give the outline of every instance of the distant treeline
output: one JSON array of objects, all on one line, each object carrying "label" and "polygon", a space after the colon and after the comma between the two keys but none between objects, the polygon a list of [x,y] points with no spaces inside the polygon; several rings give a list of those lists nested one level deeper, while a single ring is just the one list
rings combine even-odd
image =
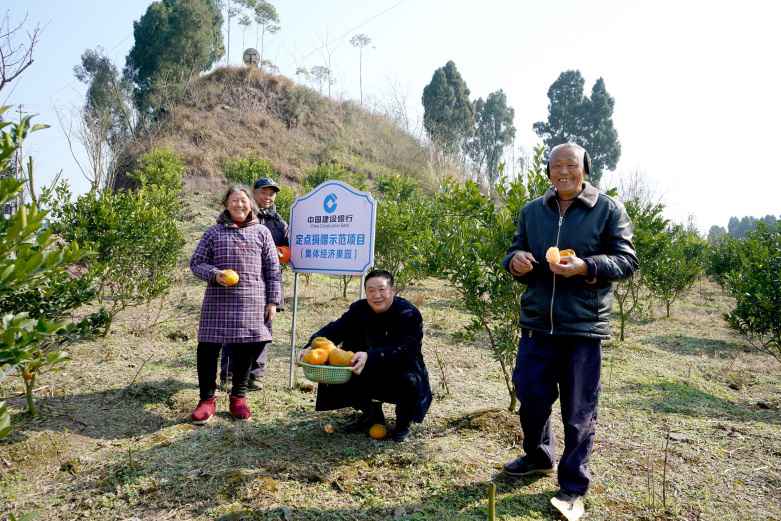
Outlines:
[{"label": "distant treeline", "polygon": [[729,235],[734,238],[740,239],[745,237],[745,235],[756,228],[757,223],[762,222],[769,226],[773,226],[779,221],[781,221],[781,215],[778,217],[769,214],[761,218],[746,216],[739,218],[734,216],[729,219],[728,225],[726,230],[722,226],[713,225],[710,229],[708,235],[708,241],[712,243],[718,240],[725,235]]}]

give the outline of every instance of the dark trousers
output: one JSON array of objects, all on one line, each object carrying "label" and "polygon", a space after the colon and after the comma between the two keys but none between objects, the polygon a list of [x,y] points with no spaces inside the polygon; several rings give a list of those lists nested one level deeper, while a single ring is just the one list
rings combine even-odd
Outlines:
[{"label": "dark trousers", "polygon": [[[231,346],[233,374],[231,395],[241,397],[245,396],[247,389],[251,364],[265,348],[268,342],[258,342],[254,343],[225,344],[226,347]],[[219,343],[199,342],[197,349],[197,368],[201,401],[214,396],[216,389],[217,368],[220,349],[224,346]]]},{"label": "dark trousers", "polygon": [[591,476],[588,467],[596,427],[598,396],[600,387],[601,339],[571,336],[554,336],[524,329],[519,345],[513,379],[520,404],[520,420],[524,436],[523,449],[532,462],[544,466],[552,466],[555,462],[555,440],[550,425],[550,417],[553,403],[560,397],[562,419],[564,427],[564,449],[558,467],[558,479],[561,489],[570,493],[585,494],[589,486]]},{"label": "dark trousers", "polygon": [[331,410],[346,407],[352,407],[365,412],[373,412],[376,406],[375,401],[395,404],[396,421],[397,425],[408,425],[415,416],[414,412],[420,399],[417,388],[418,376],[413,373],[404,373],[378,378],[367,375],[354,375],[346,384],[331,385],[319,384],[317,397],[316,410]]},{"label": "dark trousers", "polygon": [[[261,379],[265,373],[269,355],[269,349],[263,349],[256,359],[252,360],[249,374],[252,379]],[[232,354],[233,348],[231,344],[223,345],[220,361],[220,378],[225,381],[228,376],[233,374]]]}]

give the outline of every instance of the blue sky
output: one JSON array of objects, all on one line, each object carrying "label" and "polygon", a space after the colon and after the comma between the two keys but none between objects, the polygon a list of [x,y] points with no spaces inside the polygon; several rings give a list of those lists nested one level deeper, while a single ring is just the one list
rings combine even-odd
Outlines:
[{"label": "blue sky", "polygon": [[[776,55],[781,46],[781,32],[776,28],[781,10],[774,2],[667,1],[648,2],[555,0],[547,2],[485,0],[479,3],[456,0],[334,0],[327,1],[276,1],[283,30],[267,39],[265,55],[280,67],[280,72],[293,78],[296,68],[326,64],[328,51],[336,80],[334,97],[358,99],[358,51],[347,42],[354,33],[367,33],[373,42],[364,55],[364,94],[370,104],[382,105],[394,91],[406,98],[412,119],[420,118],[420,94],[436,68],[453,59],[476,99],[503,88],[516,112],[517,144],[530,150],[538,140],[530,126],[547,115],[547,89],[563,70],[579,69],[586,79],[587,91],[600,75],[616,101],[614,120],[623,149],[622,159],[609,181],[615,182],[638,170],[667,205],[669,218],[684,222],[692,214],[703,231],[713,224],[726,225],[729,216],[780,214],[781,176],[771,154],[777,154],[776,126],[781,119],[781,102],[778,95],[781,73]],[[34,65],[15,83],[0,92],[0,102],[20,104],[53,127],[31,138],[26,151],[36,157],[38,178],[44,181],[61,169],[78,190],[86,187],[59,129],[54,107],[67,115],[83,101],[84,88],[71,73],[83,50],[101,45],[120,68],[132,43],[132,26],[151,2],[147,0],[102,1],[4,0],[14,21],[25,15],[44,26]],[[232,31],[231,63],[239,63],[242,48],[242,32],[236,25]],[[254,45],[254,29],[247,32],[247,46]]]}]

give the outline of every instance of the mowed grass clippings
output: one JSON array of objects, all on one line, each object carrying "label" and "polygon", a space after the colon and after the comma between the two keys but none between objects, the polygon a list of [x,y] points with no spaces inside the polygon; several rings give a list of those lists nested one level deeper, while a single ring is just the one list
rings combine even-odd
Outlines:
[{"label": "mowed grass clippings", "polygon": [[[286,271],[287,310],[278,315],[265,388],[248,396],[255,417],[249,423],[232,422],[227,412],[227,396],[219,394],[217,416],[206,427],[192,427],[188,417],[198,398],[195,364],[196,329],[204,285],[189,274],[183,260],[180,281],[163,306],[156,327],[148,326],[157,314],[156,307],[131,309],[119,317],[109,337],[71,346],[73,360],[60,371],[42,376],[37,396],[41,415],[33,420],[24,415],[20,381],[3,390],[14,411],[14,433],[0,444],[0,502],[3,512],[37,512],[38,519],[331,520],[481,520],[487,518],[487,485],[496,482],[498,520],[555,520],[548,501],[556,491],[555,478],[509,481],[496,477],[503,463],[520,453],[521,438],[517,416],[505,410],[510,402],[501,372],[481,337],[469,342],[460,333],[469,320],[455,292],[440,280],[430,279],[404,292],[423,312],[426,331],[424,351],[436,399],[425,422],[415,427],[410,442],[373,441],[363,434],[345,434],[341,429],[354,416],[348,411],[315,413],[313,392],[305,386],[287,389],[292,307],[292,274]],[[706,282],[673,306],[673,316],[629,322],[626,341],[605,343],[599,424],[591,462],[595,482],[587,500],[589,520],[781,520],[778,491],[781,486],[781,407],[778,362],[752,352],[727,329],[720,315],[730,307],[718,288]],[[342,299],[340,280],[322,276],[299,277],[298,346],[325,322],[338,316],[359,293],[357,278],[349,287],[350,298]],[[193,204],[190,234],[195,238],[211,221],[213,212]],[[562,427],[554,405],[554,430],[561,441]],[[394,409],[386,404],[385,411],[392,423]]]}]

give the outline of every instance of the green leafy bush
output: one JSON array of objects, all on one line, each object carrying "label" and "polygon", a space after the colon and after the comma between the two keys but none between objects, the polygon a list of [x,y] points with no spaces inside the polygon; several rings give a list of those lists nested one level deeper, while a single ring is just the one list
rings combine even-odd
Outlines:
[{"label": "green leafy bush", "polygon": [[427,275],[429,251],[433,238],[432,226],[434,201],[431,197],[419,191],[415,182],[408,178],[395,176],[382,178],[378,184],[380,195],[377,211],[375,245],[375,268],[384,269],[394,274],[395,286],[401,291]]},{"label": "green leafy bush", "polygon": [[725,317],[732,328],[746,337],[754,348],[770,354],[781,362],[781,223],[770,227],[760,222],[756,229],[748,233],[745,239],[733,242],[736,255],[736,265],[725,277],[726,287],[735,300],[735,309]]},{"label": "green leafy bush", "polygon": [[147,303],[166,294],[173,283],[178,259],[184,244],[179,221],[181,207],[179,191],[169,187],[149,184],[136,191],[106,192],[100,194],[92,192],[83,195],[72,201],[67,187],[59,191],[59,202],[54,209],[55,219],[54,228],[67,240],[80,242],[94,251],[96,255],[88,264],[88,276],[97,280],[97,301],[106,306],[109,318],[103,334],[107,333],[116,314],[127,307]]},{"label": "green leafy bush", "polygon": [[650,247],[644,258],[640,258],[643,280],[653,295],[665,303],[667,316],[669,319],[671,305],[687,290],[693,286],[699,276],[703,275],[704,269],[706,242],[693,230],[687,229],[680,225],[674,225],[654,237]]},{"label": "green leafy bush", "polygon": [[[66,269],[84,258],[85,254],[76,242],[64,243],[44,226],[47,213],[34,203],[22,206],[7,219],[0,219],[0,314],[0,382],[13,372],[20,374],[24,382],[29,414],[36,415],[32,391],[37,377],[42,371],[56,367],[69,358],[54,335],[64,330],[64,324],[51,320],[52,315],[56,318],[66,310],[81,304],[82,300],[70,294],[62,300],[54,303],[41,298],[40,289],[53,284],[62,286],[65,282],[63,275]],[[30,125],[29,115],[18,124],[0,121],[0,171],[5,171],[9,161],[28,133],[46,126]],[[0,183],[0,206],[15,198],[25,182],[10,178],[1,178]],[[7,408],[0,403],[0,435],[7,434],[11,426]],[[0,114],[8,108],[2,107]],[[3,130],[10,125],[10,131]]]},{"label": "green leafy bush", "polygon": [[136,181],[140,186],[147,186],[151,185],[165,187],[177,191],[181,190],[182,186],[182,181],[185,171],[185,166],[183,161],[173,151],[166,149],[155,149],[141,156],[140,165],[138,169],[130,173],[130,177]]},{"label": "green leafy bush", "polygon": [[303,185],[307,192],[313,189],[324,182],[331,180],[336,180],[341,181],[359,190],[367,190],[367,182],[365,176],[350,171],[341,165],[335,162],[329,162],[323,163],[308,172],[304,179]]},{"label": "green leafy bush", "polygon": [[487,335],[492,354],[501,366],[510,400],[509,409],[515,410],[517,402],[511,371],[520,335],[518,316],[521,296],[525,287],[515,281],[501,264],[517,228],[517,218],[523,206],[532,199],[541,195],[548,186],[544,173],[543,148],[538,146],[530,171],[509,183],[502,178],[496,187],[496,203],[480,192],[478,186],[471,181],[462,186],[451,182],[443,187],[437,195],[433,223],[434,241],[426,246],[430,250],[429,268],[431,272],[443,274],[459,292],[472,319],[467,331],[468,335],[481,331]]},{"label": "green leafy bush", "polygon": [[290,216],[290,209],[297,195],[293,189],[282,184],[275,200],[276,209],[280,216],[287,222],[289,222]]},{"label": "green leafy bush", "polygon": [[245,185],[251,188],[256,180],[263,177],[267,177],[278,181],[278,175],[274,170],[270,162],[266,160],[251,156],[249,157],[226,160],[223,165],[223,171],[226,178],[232,182]]},{"label": "green leafy bush", "polygon": [[661,253],[659,245],[664,242],[666,232],[669,222],[663,217],[664,205],[660,203],[655,203],[639,197],[635,197],[625,202],[625,207],[633,226],[633,240],[637,256],[640,263],[640,270],[629,277],[614,283],[614,297],[618,306],[618,311],[620,322],[620,332],[619,337],[622,342],[625,338],[625,328],[627,320],[632,316],[640,313],[648,309],[649,293],[643,278],[645,261]]},{"label": "green leafy bush", "polygon": [[399,201],[407,201],[415,197],[421,195],[418,184],[414,179],[406,176],[396,175],[382,175],[377,178],[376,183],[377,191],[382,199],[391,199]]},{"label": "green leafy bush", "polygon": [[727,284],[727,279],[730,273],[738,269],[740,265],[740,240],[725,234],[717,240],[709,245],[706,263],[706,274],[718,283],[724,289]]}]

